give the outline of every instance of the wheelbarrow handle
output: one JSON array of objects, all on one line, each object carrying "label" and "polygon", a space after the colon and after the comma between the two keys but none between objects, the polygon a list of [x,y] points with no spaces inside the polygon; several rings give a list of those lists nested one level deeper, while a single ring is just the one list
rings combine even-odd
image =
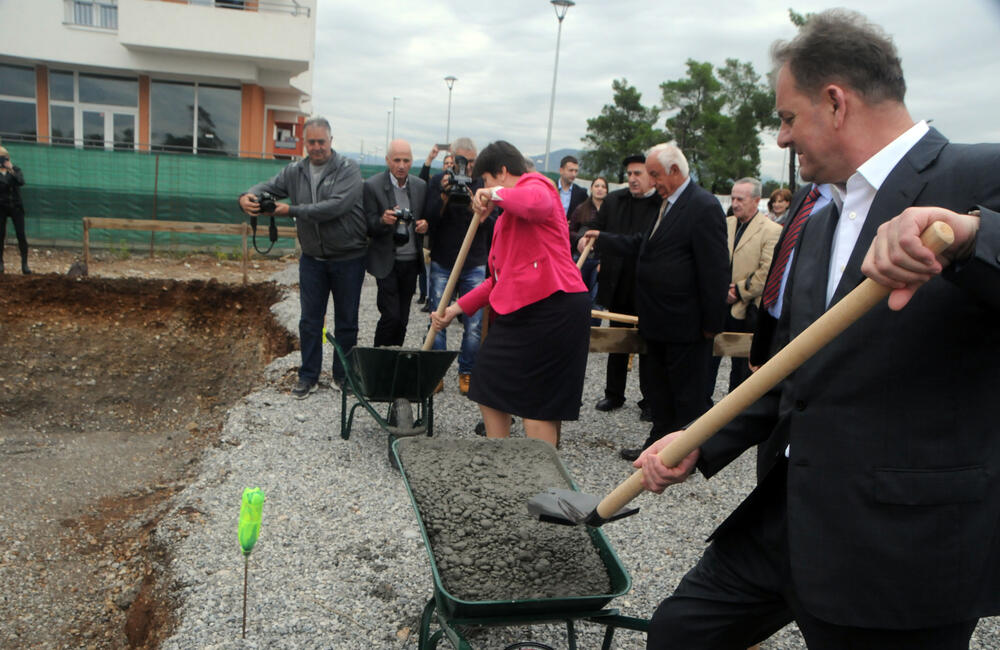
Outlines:
[{"label": "wheelbarrow handle", "polygon": [[[480,222],[478,214],[473,214],[463,241],[454,263],[446,286],[437,306],[436,312],[439,317],[443,317],[445,311],[449,304],[462,270]],[[425,351],[431,350],[437,331],[432,325],[428,330],[424,343],[421,349]]]},{"label": "wheelbarrow handle", "polygon": [[[872,308],[887,297],[891,289],[868,278],[828,310],[722,400],[700,417],[657,454],[659,458],[667,467],[674,467],[754,402],[761,397]],[[643,491],[642,469],[636,471],[604,498],[597,507],[597,514],[608,519],[625,506]],[[921,235],[922,242],[937,253],[948,247],[954,240],[952,229],[942,222],[934,222]]]},{"label": "wheelbarrow handle", "polygon": [[583,266],[587,258],[591,252],[594,245],[596,241],[596,237],[589,240],[581,254],[576,264],[578,269],[582,269]]}]

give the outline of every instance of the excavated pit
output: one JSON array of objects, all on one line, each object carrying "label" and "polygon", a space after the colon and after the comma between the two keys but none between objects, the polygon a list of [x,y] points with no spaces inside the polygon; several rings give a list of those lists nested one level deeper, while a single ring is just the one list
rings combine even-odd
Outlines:
[{"label": "excavated pit", "polygon": [[165,502],[194,475],[197,459],[207,445],[216,444],[221,421],[228,408],[260,382],[260,374],[268,362],[295,349],[295,339],[274,320],[269,307],[280,299],[280,289],[272,284],[235,285],[208,281],[78,278],[54,275],[39,276],[0,275],[0,477],[6,492],[0,519],[0,647],[75,648],[153,648],[168,634],[172,619],[168,586],[169,556],[150,542],[150,532],[164,512]]}]

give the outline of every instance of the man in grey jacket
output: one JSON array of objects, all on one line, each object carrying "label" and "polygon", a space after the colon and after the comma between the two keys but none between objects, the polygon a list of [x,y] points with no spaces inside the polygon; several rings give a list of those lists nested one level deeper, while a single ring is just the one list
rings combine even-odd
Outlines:
[{"label": "man in grey jacket", "polygon": [[[316,390],[322,363],[322,333],[329,295],[334,295],[334,338],[346,353],[357,342],[359,302],[365,270],[364,264],[367,245],[367,228],[362,205],[362,178],[357,164],[332,150],[331,126],[325,118],[315,116],[304,123],[304,133],[308,159],[292,163],[270,180],[253,186],[239,198],[240,207],[249,215],[260,214],[259,193],[268,192],[278,198],[290,198],[290,204],[277,203],[273,214],[294,218],[302,253],[299,263],[300,311],[299,332],[302,360],[298,382],[292,392],[296,398],[303,399]],[[344,378],[344,369],[335,355],[332,371],[334,382],[340,385]]]}]

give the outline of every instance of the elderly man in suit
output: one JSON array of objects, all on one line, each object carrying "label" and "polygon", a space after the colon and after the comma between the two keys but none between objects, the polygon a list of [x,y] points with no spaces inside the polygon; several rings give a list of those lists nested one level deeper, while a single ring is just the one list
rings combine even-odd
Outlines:
[{"label": "elderly man in suit", "polygon": [[[652,409],[653,425],[643,449],[668,432],[677,429],[700,415],[705,409],[704,388],[710,360],[712,339],[722,329],[725,316],[725,303],[720,299],[729,284],[725,216],[718,199],[690,180],[687,160],[682,151],[672,144],[659,144],[648,152],[645,165],[661,201],[659,215],[649,231],[640,234],[624,235],[590,230],[583,237],[597,238],[603,251],[636,258],[636,299],[640,335],[647,341],[648,352],[643,362],[648,365],[646,380]],[[642,449],[621,449],[621,457],[635,461]]]},{"label": "elderly man in suit", "polygon": [[[742,415],[671,469],[654,454],[677,434],[668,435],[637,460],[647,488],[656,491],[685,478],[696,467],[709,478],[751,446],[771,436],[780,439],[757,487],[713,535],[704,555],[652,617],[648,647],[693,649],[749,646],[794,620],[811,648],[966,648],[978,618],[1000,614],[1000,448],[995,410],[997,369],[1000,365],[1000,175],[1000,145],[954,145],[924,122],[914,122],[905,106],[902,66],[891,38],[854,11],[832,10],[813,15],[794,40],[774,46],[780,146],[795,146],[803,179],[834,185],[834,202],[810,217],[798,236],[775,337],[779,348],[869,276],[892,290],[888,302],[876,306]],[[918,240],[920,232],[935,220],[947,223],[955,231],[955,242],[936,256]]]},{"label": "elderly man in suit", "polygon": [[404,140],[393,140],[386,156],[387,171],[368,178],[364,184],[364,208],[371,238],[366,261],[366,268],[377,280],[377,305],[380,315],[374,335],[374,346],[403,346],[409,318],[410,306],[418,275],[423,265],[423,233],[427,232],[428,223],[422,216],[426,198],[426,182],[409,174],[412,163],[412,152],[410,144]]},{"label": "elderly man in suit", "polygon": [[[761,194],[761,182],[757,179],[748,177],[736,180],[731,191],[733,216],[727,218],[727,238],[731,271],[731,281],[725,299],[728,310],[724,327],[727,332],[751,332],[755,328],[760,298],[770,267],[774,248],[782,230],[780,226],[758,210]],[[729,391],[733,390],[751,373],[746,358],[733,357],[729,381]],[[720,357],[713,357],[707,390],[709,404],[714,390]]]}]

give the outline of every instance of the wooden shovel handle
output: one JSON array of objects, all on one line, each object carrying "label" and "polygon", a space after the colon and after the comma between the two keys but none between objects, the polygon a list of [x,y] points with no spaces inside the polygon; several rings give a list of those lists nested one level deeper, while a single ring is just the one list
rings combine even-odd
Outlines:
[{"label": "wooden shovel handle", "polygon": [[617,313],[603,310],[592,310],[591,315],[592,318],[605,319],[611,321],[624,323],[636,326],[638,325],[638,317],[634,315]]},{"label": "wooden shovel handle", "polygon": [[[887,297],[891,289],[868,278],[827,311],[735,389],[698,419],[658,453],[660,459],[667,467],[674,467],[754,402],[794,371],[823,347],[873,307]],[[625,506],[643,491],[641,468],[631,475],[603,499],[597,508],[598,515],[606,519]],[[936,253],[950,246],[954,239],[952,229],[944,222],[933,222],[920,237],[923,243]]]},{"label": "wooden shovel handle", "polygon": [[589,240],[581,254],[576,264],[578,269],[582,269],[585,261],[589,255],[596,241],[596,237]]},{"label": "wooden shovel handle", "polygon": [[[436,312],[440,318],[448,306],[456,286],[475,235],[480,222],[479,215],[473,214],[468,228],[455,261],[443,293],[439,300]],[[421,349],[425,351],[431,349],[438,330],[432,325],[429,329]]]}]

